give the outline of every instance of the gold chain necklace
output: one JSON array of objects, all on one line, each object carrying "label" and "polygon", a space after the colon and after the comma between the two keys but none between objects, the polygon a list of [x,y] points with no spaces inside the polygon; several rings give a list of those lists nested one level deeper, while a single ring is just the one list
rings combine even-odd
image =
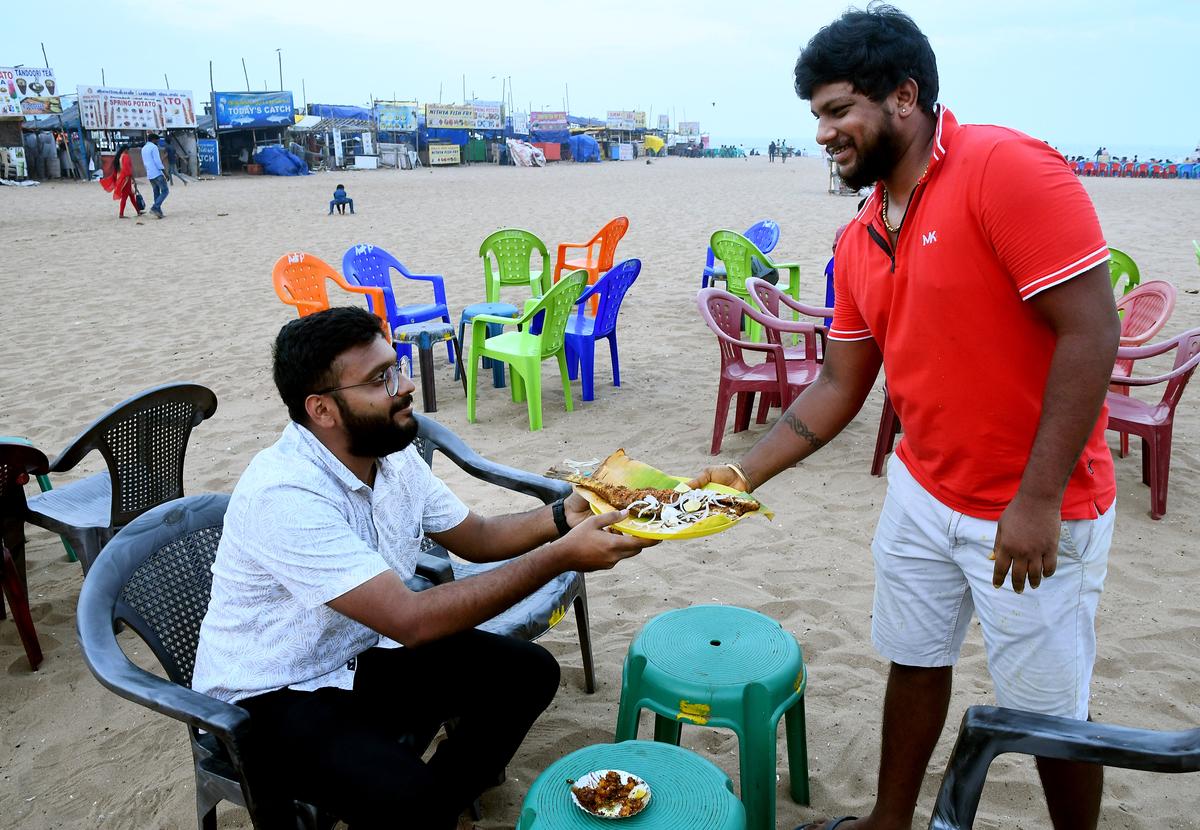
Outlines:
[{"label": "gold chain necklace", "polygon": [[[887,187],[885,185],[883,189],[882,206],[882,219],[886,229],[891,235],[898,235],[899,231],[902,226],[907,213],[907,205],[905,209],[905,216],[901,218],[899,225],[893,227],[889,220],[888,214],[889,210],[889,199]],[[928,170],[928,162],[918,178],[918,184],[924,177]],[[914,184],[914,192],[916,186]]]}]

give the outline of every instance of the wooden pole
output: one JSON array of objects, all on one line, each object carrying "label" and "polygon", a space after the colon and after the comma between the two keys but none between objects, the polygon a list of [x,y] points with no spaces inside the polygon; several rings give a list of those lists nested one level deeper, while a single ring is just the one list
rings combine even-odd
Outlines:
[{"label": "wooden pole", "polygon": [[210,92],[216,91],[213,80],[213,63],[211,59],[209,62],[210,88]]},{"label": "wooden pole", "polygon": [[248,73],[246,67],[245,59],[243,57],[241,60],[243,66],[245,83],[246,85],[246,91],[249,92],[250,90],[250,85],[248,79]]},{"label": "wooden pole", "polygon": [[171,89],[168,77],[166,73],[164,73],[164,80],[166,87],[169,91],[170,87]]}]

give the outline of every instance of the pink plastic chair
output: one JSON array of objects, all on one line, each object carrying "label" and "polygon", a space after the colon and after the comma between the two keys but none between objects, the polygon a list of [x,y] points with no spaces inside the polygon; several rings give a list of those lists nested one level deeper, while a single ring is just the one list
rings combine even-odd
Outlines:
[{"label": "pink plastic chair", "polygon": [[[1121,316],[1121,328],[1120,347],[1139,347],[1150,341],[1164,326],[1172,314],[1176,300],[1176,288],[1164,280],[1153,280],[1140,285],[1119,299],[1116,306]],[[1113,372],[1116,376],[1128,377],[1132,374],[1133,360],[1117,358]],[[1129,454],[1128,435],[1121,434],[1119,456],[1125,457]],[[1113,386],[1111,391],[1128,396],[1128,387]]]},{"label": "pink plastic chair", "polygon": [[[819,366],[814,359],[790,361],[785,359],[780,333],[795,331],[806,324],[783,321],[755,310],[737,297],[720,289],[710,288],[699,291],[697,305],[704,320],[717,337],[721,352],[721,365],[711,451],[715,456],[720,450],[731,398],[736,393],[738,398],[733,432],[740,432],[748,428],[756,393],[772,394],[785,408],[819,375]],[[768,339],[765,343],[742,340],[741,321],[744,315],[763,326]],[[748,363],[745,358],[746,350],[766,354],[766,361],[759,364]],[[760,423],[765,421],[765,411],[760,411]]]},{"label": "pink plastic chair", "polygon": [[1166,341],[1154,345],[1118,348],[1118,359],[1136,361],[1176,351],[1173,368],[1165,374],[1142,378],[1113,374],[1112,383],[1123,387],[1167,384],[1162,399],[1156,403],[1147,403],[1126,395],[1110,392],[1107,396],[1109,411],[1107,429],[1138,435],[1142,440],[1142,481],[1150,487],[1151,497],[1150,516],[1156,520],[1165,515],[1170,464],[1174,413],[1187,383],[1200,361],[1200,328],[1195,328]]}]

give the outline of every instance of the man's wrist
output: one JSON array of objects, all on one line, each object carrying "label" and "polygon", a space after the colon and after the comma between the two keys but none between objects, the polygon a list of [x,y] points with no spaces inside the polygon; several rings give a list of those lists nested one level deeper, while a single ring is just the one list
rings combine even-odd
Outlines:
[{"label": "man's wrist", "polygon": [[565,498],[561,498],[551,503],[551,512],[559,539],[571,531],[571,527],[566,519],[565,506]]},{"label": "man's wrist", "polygon": [[753,484],[748,473],[739,462],[731,462],[724,465],[740,477],[745,486],[744,492],[753,492]]}]

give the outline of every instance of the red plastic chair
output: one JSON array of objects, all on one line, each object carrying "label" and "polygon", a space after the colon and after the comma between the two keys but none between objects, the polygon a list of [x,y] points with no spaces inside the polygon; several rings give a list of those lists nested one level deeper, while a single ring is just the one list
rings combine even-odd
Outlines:
[{"label": "red plastic chair", "polygon": [[1162,399],[1156,403],[1148,403],[1132,397],[1111,392],[1106,396],[1109,413],[1107,429],[1138,435],[1142,440],[1142,481],[1150,487],[1151,497],[1150,516],[1158,520],[1166,513],[1166,508],[1174,414],[1185,387],[1200,360],[1200,328],[1194,328],[1167,341],[1147,346],[1118,348],[1118,359],[1141,360],[1176,351],[1173,368],[1167,373],[1145,378],[1126,377],[1113,374],[1111,383],[1125,387],[1167,384]]},{"label": "red plastic chair", "polygon": [[[783,345],[785,359],[791,367],[798,364],[822,364],[826,348],[827,328],[823,320],[833,314],[832,309],[812,306],[799,302],[768,281],[758,278],[750,278],[745,281],[747,292],[764,312],[778,319],[777,332],[788,333],[792,345],[787,345],[782,338],[779,342]],[[769,407],[782,405],[774,396],[764,394],[760,400],[758,423],[765,423]],[[807,322],[781,317],[780,310],[781,303],[788,308],[812,318],[816,318],[819,322]],[[768,341],[779,336],[768,332]]]},{"label": "red plastic chair", "polygon": [[295,307],[301,317],[331,308],[324,280],[330,280],[347,293],[363,295],[369,298],[372,312],[380,318],[381,327],[388,342],[392,343],[392,334],[388,321],[384,290],[380,287],[351,285],[330,265],[310,253],[297,251],[284,254],[275,263],[272,270],[273,284],[278,297],[283,303]]},{"label": "red plastic chair", "polygon": [[1094,175],[1096,171],[1096,164],[1090,161],[1084,163],[1083,170],[1083,175],[1089,177]]},{"label": "red plastic chair", "polygon": [[[23,487],[32,476],[45,475],[49,472],[49,461],[41,451],[21,441],[6,439],[0,441],[0,591],[10,607],[17,631],[32,670],[36,671],[43,658],[28,602],[24,526],[28,509]],[[5,618],[4,601],[0,598],[0,621]]]},{"label": "red plastic chair", "polygon": [[895,438],[903,430],[896,411],[891,403],[887,388],[885,383],[883,405],[871,470],[873,476],[882,476],[886,457],[893,449]]},{"label": "red plastic chair", "polygon": [[[1164,326],[1172,314],[1177,296],[1175,286],[1163,280],[1153,280],[1139,286],[1118,300],[1117,308],[1121,316],[1120,347],[1139,347],[1150,341]],[[1117,358],[1112,374],[1124,377],[1132,375],[1133,360]],[[1128,434],[1121,434],[1119,457],[1125,457],[1129,454]],[[1128,387],[1114,386],[1111,391],[1128,396]]]},{"label": "red plastic chair", "polygon": [[1121,163],[1118,161],[1111,161],[1109,169],[1109,175],[1112,177],[1120,177],[1121,171]]},{"label": "red plastic chair", "polygon": [[[790,323],[757,311],[734,295],[719,289],[710,288],[699,291],[697,305],[704,320],[717,337],[721,352],[721,366],[711,451],[715,456],[720,450],[731,397],[736,393],[738,398],[733,432],[740,432],[748,428],[756,393],[772,394],[785,408],[819,375],[819,365],[814,361],[789,361],[785,359],[780,332],[797,330],[798,326],[811,324]],[[762,325],[769,339],[764,343],[741,339],[741,320],[744,315]],[[767,355],[766,361],[759,364],[747,363],[744,354],[747,350]],[[761,412],[759,422],[765,422],[765,412]]]},{"label": "red plastic chair", "polygon": [[1149,163],[1143,162],[1138,164],[1136,169],[1138,178],[1145,178],[1150,176],[1150,167]]},{"label": "red plastic chair", "polygon": [[1124,166],[1122,172],[1122,177],[1135,177],[1135,165],[1131,162],[1127,162]]},{"label": "red plastic chair", "polygon": [[[582,269],[588,272],[588,286],[594,285],[601,275],[612,269],[618,243],[628,230],[629,222],[628,217],[620,216],[606,223],[592,239],[585,243],[559,243],[557,250],[557,259],[553,276],[554,283],[558,281],[564,272],[568,273]],[[599,296],[593,294],[591,298],[590,312],[593,316],[597,315]],[[572,251],[583,253],[583,257],[568,258]]]},{"label": "red plastic chair", "polygon": [[1178,166],[1175,164],[1170,164],[1165,167],[1164,174],[1166,178],[1178,178]]}]

